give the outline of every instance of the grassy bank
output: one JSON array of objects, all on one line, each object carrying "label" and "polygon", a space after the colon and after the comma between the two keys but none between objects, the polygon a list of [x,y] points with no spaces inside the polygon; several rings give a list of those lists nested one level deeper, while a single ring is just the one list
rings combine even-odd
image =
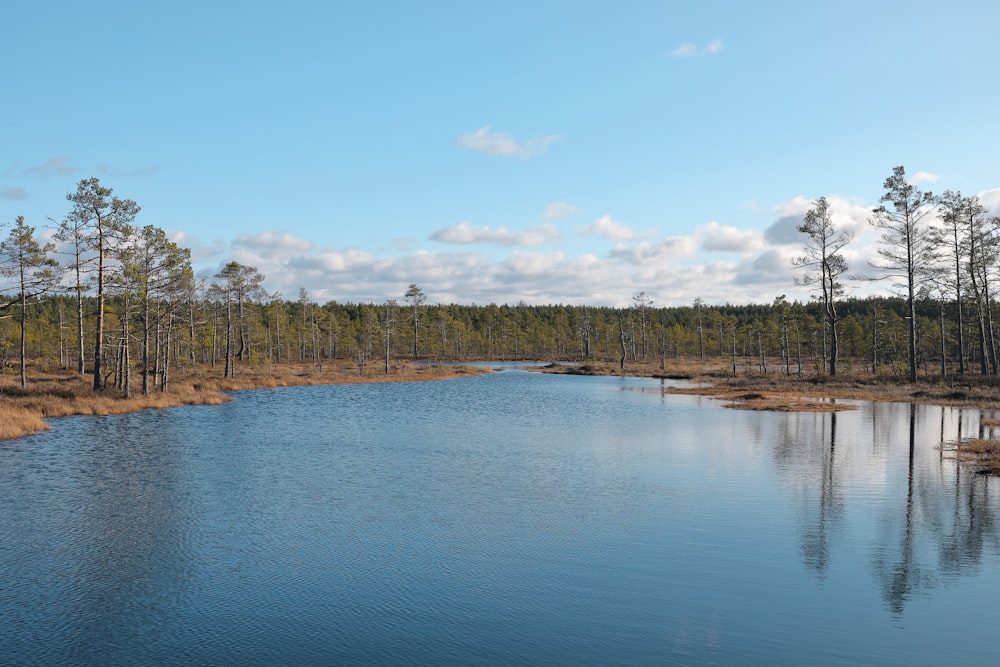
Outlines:
[{"label": "grassy bank", "polygon": [[133,396],[125,399],[120,391],[110,388],[97,392],[92,389],[92,378],[69,371],[31,371],[27,388],[22,388],[15,375],[0,375],[0,439],[10,439],[50,429],[44,419],[76,415],[107,415],[187,405],[219,404],[231,400],[228,391],[302,385],[435,380],[486,372],[482,369],[459,366],[421,366],[402,364],[392,367],[388,375],[381,369],[360,374],[357,367],[344,362],[322,364],[249,365],[238,367],[236,378],[222,378],[222,368],[173,372],[167,392],[152,386],[149,394],[141,396],[141,377],[133,378]]}]

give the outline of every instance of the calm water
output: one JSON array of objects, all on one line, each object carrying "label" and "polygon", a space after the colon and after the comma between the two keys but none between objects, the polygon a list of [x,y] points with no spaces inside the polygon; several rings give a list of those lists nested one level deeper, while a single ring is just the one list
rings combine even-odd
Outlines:
[{"label": "calm water", "polygon": [[0,664],[813,664],[996,664],[995,631],[1000,625],[1000,484],[973,474],[939,447],[941,442],[978,434],[980,413],[902,404],[863,404],[859,410],[835,415],[755,413],[724,410],[708,399],[662,396],[657,381],[508,372],[443,382],[295,388],[239,393],[231,404],[110,417],[58,419],[53,432],[0,444]]}]

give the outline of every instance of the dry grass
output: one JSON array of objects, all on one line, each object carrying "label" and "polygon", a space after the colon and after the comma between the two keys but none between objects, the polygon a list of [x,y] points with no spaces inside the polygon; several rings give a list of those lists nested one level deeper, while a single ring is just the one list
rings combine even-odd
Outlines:
[{"label": "dry grass", "polygon": [[978,463],[981,473],[995,475],[1000,473],[1000,440],[986,439],[975,439],[958,442],[955,446],[959,459]]},{"label": "dry grass", "polygon": [[789,412],[832,412],[856,409],[856,405],[844,403],[837,403],[835,399],[811,398],[799,398],[784,396],[769,396],[753,393],[732,396],[726,395],[719,397],[730,402],[724,404],[724,407],[735,409],[746,410]]},{"label": "dry grass", "polygon": [[152,387],[149,394],[141,395],[141,377],[133,377],[133,395],[126,399],[115,388],[97,392],[92,389],[92,379],[69,371],[61,373],[29,373],[29,386],[21,389],[17,377],[8,375],[0,375],[0,439],[10,439],[50,429],[43,419],[75,415],[106,415],[187,405],[221,404],[230,400],[229,391],[303,385],[372,382],[434,380],[486,372],[488,369],[448,366],[417,366],[402,364],[392,367],[388,376],[382,367],[361,375],[356,366],[341,362],[320,366],[311,364],[243,365],[237,367],[237,378],[222,378],[222,368],[173,371],[168,391],[162,392],[159,387]]},{"label": "dry grass", "polygon": [[857,409],[855,404],[839,402],[834,398],[823,396],[802,396],[771,392],[765,393],[754,391],[747,392],[744,388],[731,388],[715,385],[700,385],[687,387],[667,387],[663,389],[664,393],[673,394],[708,396],[723,401],[723,407],[734,409],[760,411],[799,412],[831,412]]},{"label": "dry grass", "polygon": [[46,430],[50,428],[38,413],[29,409],[7,404],[0,402],[0,439],[10,439],[20,437],[27,434]]}]

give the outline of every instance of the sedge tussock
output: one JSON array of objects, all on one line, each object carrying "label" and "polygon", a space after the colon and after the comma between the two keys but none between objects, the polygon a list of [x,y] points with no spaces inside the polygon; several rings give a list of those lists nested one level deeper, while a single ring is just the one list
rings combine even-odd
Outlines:
[{"label": "sedge tussock", "polygon": [[981,472],[992,474],[1000,473],[1000,440],[990,439],[971,439],[958,442],[954,445],[960,459],[973,462],[979,465]]}]

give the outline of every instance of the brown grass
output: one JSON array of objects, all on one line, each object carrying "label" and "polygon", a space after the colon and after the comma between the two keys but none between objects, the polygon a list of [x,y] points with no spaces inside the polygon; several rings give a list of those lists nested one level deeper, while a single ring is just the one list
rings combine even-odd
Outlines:
[{"label": "brown grass", "polygon": [[92,389],[92,378],[71,372],[29,374],[28,388],[21,388],[16,376],[0,375],[0,439],[12,439],[51,428],[43,419],[75,415],[106,415],[187,405],[221,404],[230,400],[229,391],[303,385],[373,382],[437,380],[485,372],[489,369],[454,366],[420,366],[401,364],[391,367],[387,376],[383,365],[362,375],[356,366],[342,362],[322,364],[240,365],[235,378],[222,378],[222,368],[173,371],[168,391],[162,392],[159,387],[152,387],[149,394],[141,395],[141,375],[133,377],[133,395],[126,400],[118,390],[110,388],[97,392]]},{"label": "brown grass", "polygon": [[988,439],[975,439],[958,442],[954,445],[960,459],[978,464],[982,473],[995,475],[1000,473],[1000,440]]},{"label": "brown grass", "polygon": [[27,434],[46,430],[50,428],[38,413],[26,408],[0,403],[0,439],[10,439],[20,437]]},{"label": "brown grass", "polygon": [[836,398],[821,396],[800,396],[774,392],[763,393],[755,391],[747,392],[745,388],[737,387],[729,388],[717,385],[700,385],[684,387],[665,387],[663,393],[674,394],[708,396],[723,401],[723,407],[734,409],[760,411],[799,412],[831,412],[857,409],[856,406],[849,403],[838,403]]}]

